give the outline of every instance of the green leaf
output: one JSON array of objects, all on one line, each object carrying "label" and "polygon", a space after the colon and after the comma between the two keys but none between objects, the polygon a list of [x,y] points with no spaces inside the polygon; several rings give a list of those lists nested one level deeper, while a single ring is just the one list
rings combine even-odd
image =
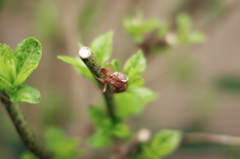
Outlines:
[{"label": "green leaf", "polygon": [[185,41],[187,36],[188,36],[189,31],[190,33],[191,24],[192,26],[191,21],[191,20],[188,14],[184,13],[179,13],[181,14],[177,15],[176,21],[177,25],[177,31],[178,39],[182,42],[184,42]]},{"label": "green leaf", "polygon": [[111,131],[113,134],[114,135],[117,137],[122,138],[126,137],[130,135],[130,131],[128,127],[124,124],[122,123],[117,123],[119,124],[115,124]]},{"label": "green leaf", "polygon": [[34,38],[28,38],[19,44],[14,53],[14,55],[16,58],[17,67],[16,70],[18,75],[16,81],[14,82],[14,86],[18,86],[24,82],[29,76],[33,71],[35,69],[36,69],[41,58],[42,52],[42,47],[39,41]]},{"label": "green leaf", "polygon": [[58,159],[69,159],[78,157],[82,152],[82,149],[79,149],[79,144],[80,142],[78,138],[69,138],[65,135],[61,129],[55,127],[51,127],[46,131],[45,138],[47,142],[48,147],[52,150]]},{"label": "green leaf", "polygon": [[125,62],[124,67],[124,73],[128,75],[129,77],[132,76],[141,76],[144,71],[146,67],[146,60],[144,56],[142,51],[140,50],[135,54],[133,55]]},{"label": "green leaf", "polygon": [[92,74],[86,66],[79,57],[75,57],[75,58],[67,56],[58,56],[57,58],[67,63],[71,64],[74,68],[78,70],[80,74],[81,74],[85,77],[91,80],[95,83],[96,83],[96,81],[93,76]]},{"label": "green leaf", "polygon": [[7,93],[8,92],[15,92],[12,90],[15,90],[12,84],[8,82],[5,78],[0,75],[0,82],[1,90],[5,89]]},{"label": "green leaf", "polygon": [[[4,44],[5,45],[0,44],[0,75],[9,83],[13,84],[15,80],[17,75],[16,74],[16,60],[12,51],[10,47]],[[3,87],[5,88],[4,85]],[[6,83],[5,81],[4,83]],[[7,85],[6,87],[8,87]]]},{"label": "green leaf", "polygon": [[101,65],[102,65],[107,61],[108,61],[112,53],[112,45],[113,31],[110,31],[96,38],[92,43],[90,47],[92,51],[98,60]]},{"label": "green leaf", "polygon": [[142,78],[134,76],[129,76],[129,82],[128,80],[129,87],[141,86],[142,85],[145,83],[145,80]]},{"label": "green leaf", "polygon": [[158,27],[159,25],[159,24],[158,20],[154,19],[144,19],[142,14],[138,14],[134,17],[128,17],[124,18],[123,23],[123,25],[127,32],[133,36],[134,41],[138,44],[142,43],[144,40],[144,34],[148,32],[152,31]]},{"label": "green leaf", "polygon": [[118,72],[120,71],[119,66],[119,61],[117,59],[113,59],[111,63],[112,63],[113,71]]},{"label": "green leaf", "polygon": [[132,87],[123,93],[120,93],[115,95],[116,103],[117,104],[116,111],[119,114],[117,115],[123,119],[124,119],[129,116],[137,114],[141,112],[146,104],[156,99],[157,98],[157,94],[151,90],[145,87]]},{"label": "green leaf", "polygon": [[189,34],[188,37],[190,43],[199,43],[206,42],[206,38],[205,34],[204,34],[200,32],[193,32]]},{"label": "green leaf", "polygon": [[108,131],[103,131],[105,130],[98,129],[96,133],[92,136],[89,138],[88,143],[93,147],[99,148],[107,146],[110,142],[111,136]]},{"label": "green leaf", "polygon": [[38,90],[32,87],[26,85],[22,85],[20,86],[19,86],[16,92],[12,93],[9,94],[10,98],[13,102],[24,102],[29,103],[36,104],[40,102],[40,94]]},{"label": "green leaf", "polygon": [[179,146],[181,139],[182,134],[181,133],[180,131],[172,130],[162,130],[162,131],[155,135],[152,141],[151,146],[150,146],[152,150],[157,156],[162,157],[163,157],[171,153]]},{"label": "green leaf", "polygon": [[88,109],[88,113],[91,119],[97,127],[105,128],[109,128],[111,125],[111,121],[107,114],[106,113],[102,108],[95,106],[89,106]]}]

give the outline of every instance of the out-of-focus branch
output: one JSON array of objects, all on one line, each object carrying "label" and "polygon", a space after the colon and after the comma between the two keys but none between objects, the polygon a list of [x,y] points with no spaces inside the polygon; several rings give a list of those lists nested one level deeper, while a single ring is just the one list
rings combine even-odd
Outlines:
[{"label": "out-of-focus branch", "polygon": [[236,137],[225,135],[214,134],[202,133],[188,133],[184,135],[182,139],[182,145],[184,145],[196,143],[207,143],[214,144],[231,145],[240,146],[240,137]]},{"label": "out-of-focus branch", "polygon": [[110,157],[110,159],[125,159],[133,154],[134,154],[134,153],[142,143],[147,142],[150,138],[151,134],[149,130],[144,128],[140,130],[139,130],[136,136],[133,140],[126,144],[118,145],[114,152],[113,156]]}]

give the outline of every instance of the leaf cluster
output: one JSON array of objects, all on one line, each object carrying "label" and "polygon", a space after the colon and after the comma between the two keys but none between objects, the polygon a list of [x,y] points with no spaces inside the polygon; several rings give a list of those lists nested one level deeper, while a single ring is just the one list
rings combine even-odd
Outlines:
[{"label": "leaf cluster", "polygon": [[21,102],[36,103],[40,102],[40,94],[38,90],[34,88],[27,85],[21,85],[37,67],[42,55],[42,47],[39,41],[34,38],[28,38],[20,43],[17,47],[15,51],[13,52],[10,47],[5,44],[0,44],[0,90],[1,90],[7,94],[13,102]]},{"label": "leaf cluster", "polygon": [[[129,78],[128,85],[128,89],[122,93],[114,94],[114,96],[116,103],[115,113],[118,119],[118,122],[113,123],[104,110],[99,106],[89,106],[89,115],[91,119],[96,126],[96,132],[89,140],[90,144],[95,147],[102,147],[107,145],[112,137],[123,138],[129,136],[130,132],[127,126],[122,123],[126,119],[131,116],[140,113],[146,104],[152,101],[157,98],[157,94],[151,90],[143,86],[145,80],[141,77],[146,68],[146,60],[142,52],[143,51],[139,51],[130,57],[125,63],[123,67],[123,71]],[[112,53],[112,41],[113,33],[114,32],[110,31],[98,37],[94,40],[90,46],[91,49],[101,65],[104,67],[109,67],[109,63],[107,63]],[[96,81],[89,70],[79,58],[74,58],[66,56],[58,56],[58,58],[72,65],[76,69],[84,76],[90,79],[94,84]],[[115,59],[112,60],[113,70],[119,72],[119,61]]]},{"label": "leaf cluster", "polygon": [[151,51],[155,52],[162,48],[162,49],[167,48],[170,46],[175,45],[194,43],[201,43],[206,41],[206,37],[205,36],[202,32],[198,31],[193,31],[191,30],[192,26],[192,21],[189,15],[185,13],[181,13],[176,16],[175,24],[176,22],[176,31],[172,30],[174,24],[169,23],[171,22],[160,21],[157,19],[145,19],[142,14],[138,14],[135,16],[129,16],[123,19],[123,26],[125,29],[127,33],[131,35],[135,43],[143,47],[148,47]]}]

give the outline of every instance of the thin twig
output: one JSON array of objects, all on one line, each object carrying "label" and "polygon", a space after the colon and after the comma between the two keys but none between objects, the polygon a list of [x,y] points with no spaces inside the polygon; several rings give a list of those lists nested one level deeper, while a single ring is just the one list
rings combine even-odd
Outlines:
[{"label": "thin twig", "polygon": [[229,145],[240,146],[240,137],[236,137],[225,135],[205,133],[188,133],[183,136],[182,143],[183,145],[195,143],[207,143],[216,144]]},{"label": "thin twig", "polygon": [[[102,75],[101,70],[98,69],[102,67],[92,52],[90,48],[86,47],[81,47],[79,51],[79,55],[82,60],[92,73],[93,74],[99,77]],[[113,90],[112,92],[111,87],[108,86],[106,91],[107,92],[103,93],[105,100],[107,108],[108,113],[114,123],[116,120],[116,116],[114,108],[115,108],[115,104],[113,94]],[[100,86],[100,81],[99,84]]]},{"label": "thin twig", "polygon": [[38,140],[30,128],[26,120],[20,107],[18,103],[11,102],[8,96],[6,95],[1,94],[1,100],[5,106],[7,110],[7,111],[11,118],[17,131],[21,138],[23,142],[30,151],[38,157],[42,159],[52,159],[54,158],[52,153]]}]

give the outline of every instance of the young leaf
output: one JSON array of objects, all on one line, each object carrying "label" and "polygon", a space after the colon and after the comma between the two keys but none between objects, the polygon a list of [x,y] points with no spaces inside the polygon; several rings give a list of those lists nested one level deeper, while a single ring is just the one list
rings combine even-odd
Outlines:
[{"label": "young leaf", "polygon": [[93,147],[99,148],[107,146],[110,142],[111,136],[108,131],[103,131],[105,130],[98,129],[96,133],[92,136],[89,138],[88,143]]},{"label": "young leaf", "polygon": [[20,86],[19,86],[16,92],[12,93],[9,94],[10,98],[13,102],[24,102],[29,103],[36,104],[40,102],[40,94],[38,90],[32,87],[26,85],[22,85]]},{"label": "young leaf", "polygon": [[15,92],[12,90],[15,90],[12,84],[8,82],[5,78],[0,75],[0,82],[1,90],[5,89],[7,92]]},{"label": "young leaf", "polygon": [[16,62],[17,66],[16,68],[17,74],[17,78],[15,82],[14,81],[14,86],[18,86],[24,82],[33,71],[35,69],[36,69],[41,58],[42,52],[41,53],[42,47],[39,41],[34,38],[28,38],[19,44],[14,53],[14,55],[16,58]]},{"label": "young leaf", "polygon": [[148,103],[156,99],[157,95],[156,93],[149,89],[145,87],[131,87],[124,93],[120,93],[115,95],[116,97],[116,105],[117,103],[116,112],[119,114],[117,115],[123,119],[131,115],[137,114],[142,111],[143,107]]},{"label": "young leaf", "polygon": [[96,126],[103,128],[109,128],[111,125],[111,121],[109,117],[107,115],[104,110],[99,107],[95,106],[89,106],[88,109],[88,113],[90,117]]},{"label": "young leaf", "polygon": [[91,80],[95,83],[96,83],[96,81],[93,76],[92,74],[82,61],[82,60],[79,59],[79,57],[73,58],[74,57],[64,56],[58,56],[57,58],[65,62],[70,64],[76,69],[85,77]]},{"label": "young leaf", "polygon": [[92,51],[98,60],[101,65],[105,63],[110,57],[112,53],[112,43],[113,31],[110,31],[96,38],[92,43],[90,47]]},{"label": "young leaf", "polygon": [[181,139],[181,133],[180,131],[172,130],[162,130],[162,131],[155,135],[153,139],[150,148],[151,146],[152,151],[160,157],[163,157],[171,153],[177,148],[180,143]]},{"label": "young leaf", "polygon": [[16,60],[12,51],[10,47],[4,44],[5,45],[0,44],[0,75],[9,83],[13,84],[14,80],[15,82],[16,76]]},{"label": "young leaf", "polygon": [[184,13],[182,13],[178,15],[176,19],[177,27],[177,31],[178,37],[181,42],[183,41],[183,42],[185,41],[187,36],[188,36],[189,31],[190,33],[191,24],[192,26],[191,21],[191,20],[188,14]]},{"label": "young leaf", "polygon": [[130,135],[130,131],[128,127],[124,124],[122,123],[118,123],[117,125],[116,123],[113,127],[111,132],[117,137],[122,138],[126,137]]},{"label": "young leaf", "polygon": [[113,59],[111,63],[112,63],[113,71],[118,72],[120,71],[119,66],[119,61],[115,59]]},{"label": "young leaf", "polygon": [[134,76],[129,76],[129,82],[128,80],[129,87],[140,86],[144,84],[145,82],[146,81],[142,78]]},{"label": "young leaf", "polygon": [[141,76],[144,71],[146,67],[146,60],[144,56],[142,51],[140,50],[135,54],[133,55],[125,62],[124,67],[124,73],[125,73],[129,76]]}]

